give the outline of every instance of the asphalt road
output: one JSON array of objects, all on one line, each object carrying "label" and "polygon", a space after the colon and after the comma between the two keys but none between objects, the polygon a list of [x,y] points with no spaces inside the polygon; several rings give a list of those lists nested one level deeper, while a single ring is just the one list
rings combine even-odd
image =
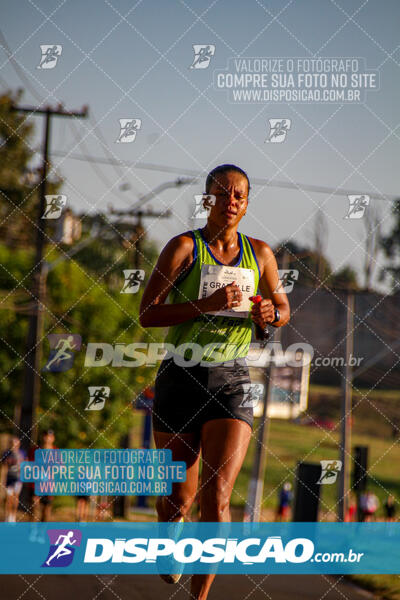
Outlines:
[{"label": "asphalt road", "polygon": [[[157,576],[135,575],[131,576],[119,575],[1,575],[0,580],[0,600],[175,600],[189,600],[190,578],[185,575],[177,585],[167,585]],[[237,575],[220,575],[215,578],[208,600],[364,600],[373,597],[370,593],[358,588],[339,576],[313,575],[287,575],[259,575],[255,576]]]}]

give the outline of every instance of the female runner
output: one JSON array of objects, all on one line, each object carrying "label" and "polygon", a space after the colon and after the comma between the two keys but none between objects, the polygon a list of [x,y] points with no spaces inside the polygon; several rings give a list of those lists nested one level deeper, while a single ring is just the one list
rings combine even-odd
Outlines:
[{"label": "female runner", "polygon": [[[202,459],[201,481],[199,490],[201,522],[230,522],[230,498],[236,478],[242,466],[252,433],[253,409],[242,405],[250,379],[245,360],[250,345],[252,321],[263,331],[268,324],[279,328],[289,322],[290,310],[288,300],[280,285],[275,257],[267,243],[238,233],[238,226],[247,211],[250,185],[247,174],[237,166],[225,164],[217,167],[208,174],[206,181],[206,194],[215,196],[205,227],[178,235],[170,240],[162,251],[145,289],[140,308],[140,322],[143,327],[170,327],[165,341],[174,348],[161,363],[156,377],[153,413],[153,428],[156,448],[171,448],[173,461],[185,461],[187,466],[186,482],[174,483],[172,495],[157,497],[158,521],[181,521],[189,511],[197,493],[200,455]],[[191,598],[205,600],[215,574],[198,574],[191,577]],[[250,307],[249,297],[256,294],[258,287],[263,297],[262,301]],[[176,583],[181,575],[161,575],[166,582]]]}]

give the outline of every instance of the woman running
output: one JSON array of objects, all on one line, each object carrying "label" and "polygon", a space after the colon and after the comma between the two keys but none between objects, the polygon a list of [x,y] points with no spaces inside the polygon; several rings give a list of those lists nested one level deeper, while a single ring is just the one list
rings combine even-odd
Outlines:
[{"label": "woman running", "polygon": [[[153,428],[156,448],[171,448],[173,461],[186,461],[187,477],[185,482],[174,483],[171,496],[158,496],[157,505],[158,521],[181,521],[189,511],[199,490],[200,520],[206,522],[230,522],[230,499],[235,481],[243,463],[252,433],[254,410],[243,403],[250,381],[246,362],[253,321],[263,332],[269,324],[279,328],[289,322],[290,310],[288,300],[280,285],[276,261],[272,250],[265,242],[248,237],[236,231],[247,210],[250,185],[247,174],[237,166],[226,164],[216,167],[207,175],[205,194],[215,196],[215,203],[210,206],[206,227],[183,233],[171,239],[162,251],[144,292],[140,309],[140,322],[143,327],[170,327],[165,341],[173,348],[161,364],[156,377],[153,413]],[[198,574],[191,577],[191,598],[204,600],[207,596],[215,574]],[[258,288],[264,298],[252,307],[249,298],[257,293]],[[162,575],[165,582],[176,583],[181,575]],[[202,458],[201,484],[198,488],[200,453]]]}]

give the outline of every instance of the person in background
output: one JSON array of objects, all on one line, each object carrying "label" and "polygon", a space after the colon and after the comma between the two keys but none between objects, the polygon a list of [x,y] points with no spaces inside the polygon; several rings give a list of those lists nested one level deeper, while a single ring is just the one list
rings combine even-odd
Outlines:
[{"label": "person in background", "polygon": [[386,521],[394,521],[395,519],[396,508],[394,498],[392,495],[388,495],[388,497],[384,505],[385,517]]},{"label": "person in background", "polygon": [[355,494],[350,492],[349,497],[348,507],[347,514],[345,520],[347,522],[352,522],[356,520],[357,507],[357,503]]},{"label": "person in background", "polygon": [[[53,497],[47,495],[39,496],[35,495],[34,483],[31,483],[32,501],[31,520],[36,521],[47,522],[50,520]],[[49,429],[42,433],[41,445],[36,447],[32,447],[29,453],[29,460],[34,462],[35,458],[34,451],[39,448],[44,449],[56,449],[55,442],[55,435],[53,430]]]},{"label": "person in background", "polygon": [[285,482],[282,488],[280,489],[278,497],[278,506],[276,516],[276,521],[288,521],[289,519],[290,509],[293,496],[291,489],[293,488],[290,482]]},{"label": "person in background", "polygon": [[26,460],[26,455],[20,447],[20,441],[18,437],[14,435],[11,438],[9,449],[5,451],[2,457],[1,462],[6,471],[6,477],[5,486],[6,490],[5,507],[5,522],[16,522],[17,511],[19,503],[19,498],[22,487],[22,483],[20,479],[20,466],[23,461]]},{"label": "person in background", "polygon": [[90,496],[84,495],[76,496],[76,507],[75,520],[78,522],[88,522],[89,507],[90,501]]},{"label": "person in background", "polygon": [[379,501],[376,495],[369,490],[368,489],[365,493],[361,494],[360,499],[360,505],[362,516],[362,521],[366,522],[371,521],[375,514],[379,506]]}]

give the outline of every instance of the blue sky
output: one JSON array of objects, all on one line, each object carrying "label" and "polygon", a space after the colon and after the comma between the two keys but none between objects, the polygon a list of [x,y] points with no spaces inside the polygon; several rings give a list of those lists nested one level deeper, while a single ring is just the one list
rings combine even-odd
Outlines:
[{"label": "blue sky", "polygon": [[[104,145],[114,158],[177,167],[176,174],[135,168],[118,170],[108,165],[99,165],[101,179],[86,162],[56,155],[52,160],[66,180],[64,191],[71,205],[80,211],[105,210],[110,203],[122,209],[162,182],[176,179],[182,168],[204,173],[222,162],[234,162],[246,170],[251,178],[263,178],[357,190],[367,193],[395,195],[398,191],[399,151],[399,82],[400,48],[397,41],[400,6],[397,0],[334,0],[252,1],[220,0],[209,2],[152,0],[133,2],[112,0],[79,2],[75,0],[60,2],[33,0],[14,2],[3,0],[0,9],[0,28],[22,73],[30,81],[22,102],[37,105],[39,98],[54,105],[61,100],[67,109],[78,109],[88,103],[91,119],[75,121],[76,140],[69,119],[54,119],[50,150],[75,155],[107,156]],[[362,104],[236,104],[228,102],[227,93],[213,87],[213,72],[224,70],[232,57],[360,57],[368,69],[379,71],[380,89],[367,92]],[[291,238],[302,244],[312,244],[315,213],[320,206],[327,221],[326,253],[335,268],[348,263],[359,270],[363,259],[363,220],[343,219],[348,203],[345,197],[253,185],[250,208],[240,230],[274,245],[280,240]],[[174,235],[192,226],[189,220],[194,194],[203,192],[202,183],[167,191],[150,202],[153,208],[172,207],[173,219],[146,222],[150,236],[162,245]],[[284,144],[266,144],[268,118],[291,118],[291,129]],[[0,90],[24,86],[5,52],[0,48]],[[40,44],[61,44],[64,49],[55,69],[39,71]],[[117,144],[120,118],[141,118],[142,125],[133,144]],[[193,44],[215,44],[215,53],[207,69],[188,69],[193,59]],[[384,232],[391,228],[390,201],[377,199]],[[39,147],[42,119],[36,116],[37,134],[32,146]],[[95,121],[102,135],[100,142],[92,132]],[[119,184],[129,182],[132,189],[121,193]],[[384,260],[379,256],[377,270]]]}]

